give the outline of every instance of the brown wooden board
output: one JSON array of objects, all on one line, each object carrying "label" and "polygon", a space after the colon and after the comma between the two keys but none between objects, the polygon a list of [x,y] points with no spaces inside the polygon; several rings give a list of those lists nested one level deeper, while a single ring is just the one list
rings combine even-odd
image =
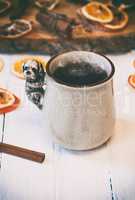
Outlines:
[{"label": "brown wooden board", "polygon": [[[26,13],[22,18],[30,20],[33,24],[33,28],[32,32],[20,38],[16,39],[0,39],[0,53],[17,53],[32,52],[44,54],[48,54],[53,55],[64,51],[73,50],[93,50],[97,52],[104,53],[119,53],[126,52],[132,49],[135,49],[135,11],[128,12],[129,16],[129,22],[126,28],[122,30],[113,32],[95,29],[93,32],[85,33],[80,34],[73,36],[73,39],[63,39],[54,34],[49,32],[38,23],[35,18],[36,15],[39,10],[35,8],[29,8]],[[77,18],[76,10],[81,6],[65,2],[54,10],[54,11],[59,13],[63,13],[67,15],[72,18]],[[0,24],[6,23],[8,21],[8,17],[0,17]]]}]

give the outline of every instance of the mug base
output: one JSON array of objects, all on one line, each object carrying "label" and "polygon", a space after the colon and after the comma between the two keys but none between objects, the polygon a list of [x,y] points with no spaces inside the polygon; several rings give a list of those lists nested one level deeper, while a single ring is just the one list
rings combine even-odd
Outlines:
[{"label": "mug base", "polygon": [[63,148],[69,150],[81,151],[92,150],[99,148],[103,146],[111,139],[112,135],[112,133],[110,136],[95,144],[91,145],[85,145],[87,146],[83,145],[84,146],[75,145],[77,146],[73,145],[75,146],[71,145],[62,143],[62,142],[55,137],[55,139],[53,136],[53,139],[54,143],[59,145]]}]

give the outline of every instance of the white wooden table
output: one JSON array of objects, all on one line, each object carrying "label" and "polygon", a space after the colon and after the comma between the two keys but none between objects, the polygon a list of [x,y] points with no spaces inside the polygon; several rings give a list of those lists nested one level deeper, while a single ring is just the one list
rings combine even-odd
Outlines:
[{"label": "white wooden table", "polygon": [[46,153],[46,159],[44,163],[40,164],[4,154],[0,155],[0,200],[135,200],[135,92],[127,83],[127,78],[130,73],[135,73],[135,68],[132,67],[132,63],[135,58],[135,51],[124,55],[114,56],[110,56],[116,67],[116,71],[114,79],[114,83],[117,117],[115,132],[113,138],[105,145],[95,150],[89,151],[68,151],[55,144],[53,144],[47,126],[48,126],[42,116],[42,113],[33,105],[26,98],[24,91],[24,81],[17,78],[11,73],[11,64],[17,59],[22,56],[14,55],[15,56],[4,55],[0,55],[5,61],[5,65],[4,69],[0,74],[0,85],[10,90],[20,97],[22,102],[20,108],[15,111],[4,116],[0,114],[0,137],[1,141],[26,148],[28,148]]}]

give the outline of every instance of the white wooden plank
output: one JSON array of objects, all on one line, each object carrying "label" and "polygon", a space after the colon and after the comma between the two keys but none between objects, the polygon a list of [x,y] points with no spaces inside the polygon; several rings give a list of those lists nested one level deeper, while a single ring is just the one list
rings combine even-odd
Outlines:
[{"label": "white wooden plank", "polygon": [[112,200],[112,194],[110,186],[108,162],[108,154],[106,145],[102,146],[102,147],[95,150],[89,151],[72,151],[66,150],[57,146],[55,153],[55,158],[56,162],[54,163],[55,167],[55,173],[56,195],[56,199],[59,200],[73,200],[71,199],[83,200],[83,199],[87,200],[91,199],[96,200]]},{"label": "white wooden plank", "polygon": [[114,137],[112,139],[108,145],[108,150],[110,167],[110,171],[112,179],[113,184],[113,188],[115,191],[116,196],[115,197],[116,199],[125,200],[134,200],[135,194],[134,188],[135,182],[134,167],[135,169],[135,147],[134,143],[135,139],[135,91],[129,86],[127,81],[129,74],[135,73],[135,69],[133,67],[133,61],[135,58],[135,52],[128,53],[130,54],[115,56],[111,56],[111,58],[114,62],[116,66],[116,72],[114,86],[115,84],[116,105],[117,115],[117,119]]},{"label": "white wooden plank", "polygon": [[[116,125],[115,134],[108,144],[103,146],[103,147],[93,151],[78,152],[65,150],[56,145],[52,146],[52,143],[46,123],[46,128],[44,128],[44,122],[42,119],[42,114],[31,105],[26,99],[23,91],[24,83],[11,75],[8,88],[14,92],[23,99],[22,106],[14,112],[7,115],[6,118],[6,123],[4,141],[7,142],[36,150],[46,151],[47,157],[46,164],[41,165],[20,159],[5,155],[2,156],[2,168],[0,176],[2,184],[0,186],[0,200],[32,199],[63,200],[77,199],[80,200],[93,200],[120,199],[130,200],[134,199],[134,192],[133,188],[135,180],[134,173],[134,166],[135,162],[134,155],[135,148],[134,143],[135,126],[134,119],[135,112],[134,111],[134,94],[135,94],[127,84],[128,73],[134,72],[134,68],[131,67],[132,60],[135,56],[134,52],[129,54],[121,56],[110,56],[116,65],[115,83],[117,116],[118,120]],[[128,92],[127,99],[123,98]],[[111,183],[113,188],[111,190]]]},{"label": "white wooden plank", "polygon": [[[8,80],[8,76],[7,78],[6,74],[9,74],[9,60],[7,55],[5,60],[5,56],[2,56],[1,54],[0,58],[3,59],[4,63],[4,67],[2,71],[1,73],[0,71],[0,87],[1,87],[7,88]],[[0,143],[3,139],[3,133],[4,123],[3,125],[4,121],[4,116],[2,115],[0,115]],[[2,187],[1,174],[2,158],[2,154],[0,154],[0,192]],[[1,193],[0,195],[0,199],[2,199],[1,197]]]},{"label": "white wooden plank", "polygon": [[135,176],[134,172],[135,164],[135,147],[134,143],[135,139],[135,123],[133,120],[132,122],[127,120],[121,120],[117,121],[117,124],[114,137],[113,137],[108,146],[108,149],[110,161],[110,170],[112,178],[114,190],[117,195],[118,199],[127,200],[134,200],[135,194],[134,186],[135,184]]},{"label": "white wooden plank", "polygon": [[[4,56],[5,55],[0,55],[0,59],[2,59],[4,64],[4,66],[1,72],[0,73],[0,87],[3,88],[7,88],[8,82],[9,84],[8,80],[9,76],[6,75],[10,73],[10,66],[12,62],[12,58],[11,56],[9,57],[8,55]],[[3,115],[0,115],[0,138],[2,137],[3,127]]]},{"label": "white wooden plank", "polygon": [[[4,116],[2,115],[0,115],[0,143],[2,141],[3,135],[3,122]],[[2,156],[0,152],[0,170],[1,168],[1,156]]]},{"label": "white wooden plank", "polygon": [[[8,143],[46,152],[47,156],[46,165],[38,165],[31,162],[5,155],[2,156],[2,162],[1,179],[2,183],[0,195],[4,200],[25,199],[31,200],[36,199],[44,200],[45,199],[49,200],[54,199],[60,200],[83,199],[111,199],[111,193],[109,184],[108,171],[106,164],[107,155],[105,145],[102,149],[94,151],[78,153],[66,151],[56,145],[54,145],[52,149],[52,144],[47,127],[44,129],[45,121],[43,121],[42,114],[29,102],[27,100],[24,94],[24,81],[16,79],[12,76],[10,76],[9,81],[8,88],[17,94],[22,99],[22,104],[20,108],[12,113],[6,115],[6,123],[4,141]],[[18,167],[21,170],[17,170]]]},{"label": "white wooden plank", "polygon": [[[19,109],[13,112],[6,115],[4,142],[38,151],[45,152],[47,156],[46,161],[43,165],[35,163],[7,155],[2,155],[1,181],[2,183],[0,191],[0,199],[14,199],[46,199],[50,200],[54,198],[52,198],[53,183],[52,182],[52,172],[51,174],[52,166],[48,164],[46,164],[49,156],[50,159],[52,152],[52,144],[48,136],[48,134],[44,129],[44,122],[42,119],[42,113],[35,108],[32,104],[28,102],[24,94],[24,81],[18,79],[10,74],[5,74],[9,77],[9,81],[7,87],[10,91],[13,91],[16,95],[20,97],[22,101]],[[16,57],[11,57],[14,59]]]},{"label": "white wooden plank", "polygon": [[7,84],[8,84],[8,80],[9,76],[6,75],[9,74],[10,70],[10,66],[12,62],[11,58],[12,60],[12,57],[9,57],[7,54],[6,56],[2,55],[1,54],[0,59],[2,59],[4,63],[4,66],[1,72],[0,73],[0,87],[2,87],[6,88]]},{"label": "white wooden plank", "polygon": [[113,62],[115,66],[116,72],[114,78],[114,90],[116,101],[115,99],[116,109],[117,119],[119,118],[131,120],[135,119],[135,108],[134,104],[135,100],[135,92],[128,83],[128,76],[135,73],[135,69],[133,66],[133,62],[135,59],[135,51],[133,51],[131,52],[126,54],[114,56],[109,56],[110,58]]}]

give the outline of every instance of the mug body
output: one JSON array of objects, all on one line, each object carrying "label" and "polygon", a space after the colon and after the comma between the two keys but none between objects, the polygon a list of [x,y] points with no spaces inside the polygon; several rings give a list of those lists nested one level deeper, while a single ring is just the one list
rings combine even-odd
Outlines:
[{"label": "mug body", "polygon": [[[114,67],[111,61],[107,58],[98,54],[92,52],[78,51],[74,51],[59,55],[51,59],[47,65],[47,87],[45,99],[44,112],[47,115],[46,119],[48,120],[52,135],[53,135],[54,142],[59,144],[66,148],[76,150],[85,150],[94,148],[104,143],[112,136],[115,120],[114,98],[113,89],[113,81]],[[99,83],[88,86],[80,87],[74,87],[55,81],[51,75],[51,71],[62,62],[63,65],[70,60],[74,62],[80,60],[80,62],[88,60],[94,65],[98,62],[107,72],[108,76],[107,79]]]}]

